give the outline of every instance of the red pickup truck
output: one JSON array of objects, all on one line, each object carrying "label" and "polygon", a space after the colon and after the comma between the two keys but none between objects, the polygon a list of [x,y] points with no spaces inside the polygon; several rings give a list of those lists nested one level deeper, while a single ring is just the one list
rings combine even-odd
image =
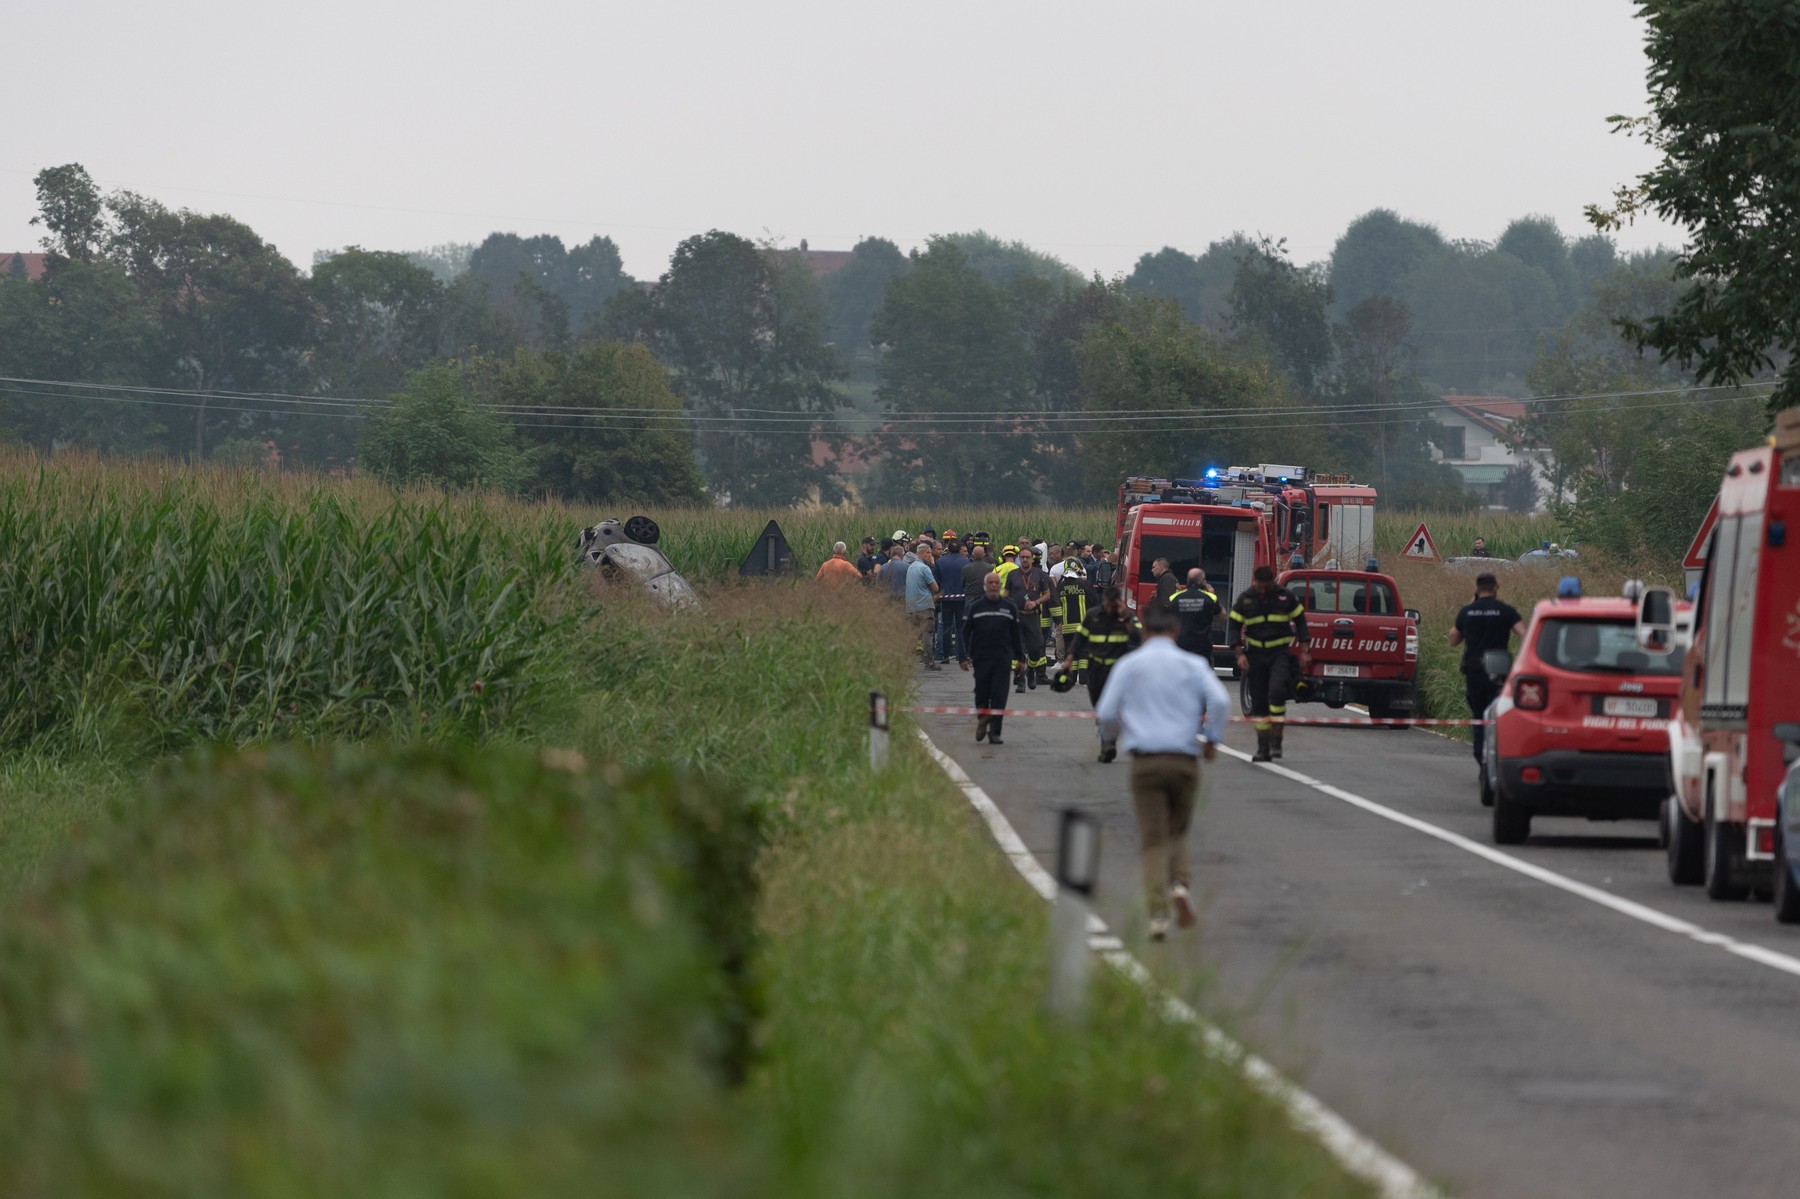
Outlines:
[{"label": "red pickup truck", "polygon": [[1418,612],[1402,607],[1398,585],[1392,577],[1374,572],[1302,569],[1280,574],[1277,583],[1291,591],[1306,609],[1310,643],[1310,670],[1296,678],[1295,702],[1322,702],[1335,710],[1355,701],[1367,706],[1371,718],[1388,719],[1408,716],[1414,711],[1418,653]]}]

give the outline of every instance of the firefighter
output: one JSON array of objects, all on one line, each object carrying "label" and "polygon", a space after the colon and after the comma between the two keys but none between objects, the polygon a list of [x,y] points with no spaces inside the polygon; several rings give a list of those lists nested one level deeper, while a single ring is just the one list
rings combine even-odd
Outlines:
[{"label": "firefighter", "polygon": [[1237,650],[1236,664],[1244,674],[1259,745],[1252,761],[1267,761],[1280,758],[1287,699],[1292,686],[1294,660],[1289,647],[1298,646],[1300,668],[1303,672],[1310,667],[1309,638],[1304,607],[1289,591],[1276,585],[1274,570],[1266,564],[1255,567],[1252,586],[1236,599],[1229,613],[1231,646]]},{"label": "firefighter", "polygon": [[1045,633],[1048,622],[1048,576],[1036,565],[1034,551],[1022,547],[1018,552],[1015,568],[1004,575],[1005,597],[1015,605],[1021,617],[1025,658],[1015,673],[1015,692],[1023,692],[1028,686],[1034,689],[1040,683],[1047,683],[1045,647]]},{"label": "firefighter", "polygon": [[1210,662],[1213,648],[1213,624],[1222,607],[1216,593],[1208,584],[1203,570],[1197,567],[1189,570],[1186,588],[1176,593],[1171,605],[1177,613],[1181,626],[1177,641],[1178,647],[1203,658]]},{"label": "firefighter", "polygon": [[1011,665],[1026,653],[1022,640],[1023,622],[1014,606],[1002,597],[1002,585],[997,572],[984,577],[982,597],[967,605],[959,638],[959,667],[974,674],[974,702],[977,709],[976,741],[988,740],[994,747],[1002,744],[1001,738],[1006,679]]},{"label": "firefighter", "polygon": [[1067,652],[1072,640],[1087,615],[1088,603],[1088,584],[1083,566],[1078,557],[1065,557],[1062,578],[1056,586],[1057,598],[1055,612],[1061,655],[1066,663],[1071,663],[1079,678],[1087,668],[1087,661]]},{"label": "firefighter", "polygon": [[[1103,589],[1100,605],[1088,613],[1077,629],[1059,669],[1067,671],[1078,656],[1087,662],[1086,685],[1092,703],[1096,706],[1111,670],[1123,656],[1141,644],[1142,633],[1137,621],[1125,610],[1122,589],[1115,585]],[[1117,754],[1116,743],[1106,739],[1103,731],[1099,761],[1106,764],[1114,761]]]}]

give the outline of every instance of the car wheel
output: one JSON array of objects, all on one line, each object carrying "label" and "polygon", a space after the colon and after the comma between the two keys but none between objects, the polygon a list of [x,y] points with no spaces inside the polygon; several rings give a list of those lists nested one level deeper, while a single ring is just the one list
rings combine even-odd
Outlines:
[{"label": "car wheel", "polygon": [[1478,765],[1479,779],[1479,795],[1481,806],[1491,808],[1495,805],[1495,794],[1484,762]]},{"label": "car wheel", "polygon": [[1249,691],[1249,681],[1246,673],[1240,680],[1240,700],[1241,714],[1245,716],[1252,716],[1252,703]]},{"label": "car wheel", "polygon": [[1735,878],[1732,869],[1734,842],[1741,834],[1741,830],[1723,824],[1709,811],[1705,824],[1704,871],[1705,891],[1709,898],[1720,901],[1743,900],[1748,896],[1749,887]]},{"label": "car wheel", "polygon": [[1775,914],[1778,921],[1785,924],[1800,923],[1800,886],[1795,885],[1785,844],[1785,833],[1778,827],[1776,831],[1776,847],[1773,880],[1773,897]]},{"label": "car wheel", "polygon": [[1678,798],[1672,795],[1664,800],[1662,823],[1666,832],[1667,868],[1671,883],[1682,886],[1697,885],[1705,881],[1704,831],[1700,823],[1689,819]]},{"label": "car wheel", "polygon": [[1531,813],[1513,800],[1501,789],[1494,792],[1492,810],[1492,832],[1494,843],[1501,845],[1516,845],[1524,843],[1529,837],[1532,818]]}]

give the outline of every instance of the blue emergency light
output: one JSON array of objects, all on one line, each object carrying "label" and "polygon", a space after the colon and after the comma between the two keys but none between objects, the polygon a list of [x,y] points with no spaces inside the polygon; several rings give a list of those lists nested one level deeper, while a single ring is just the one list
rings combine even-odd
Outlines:
[{"label": "blue emergency light", "polygon": [[1579,598],[1583,595],[1580,581],[1576,576],[1564,576],[1558,583],[1557,598]]},{"label": "blue emergency light", "polygon": [[1219,472],[1217,468],[1208,468],[1204,476],[1209,480],[1218,478]]}]

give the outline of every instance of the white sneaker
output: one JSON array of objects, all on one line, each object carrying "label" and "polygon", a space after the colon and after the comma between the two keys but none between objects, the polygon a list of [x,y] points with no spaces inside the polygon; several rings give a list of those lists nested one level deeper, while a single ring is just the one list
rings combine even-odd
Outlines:
[{"label": "white sneaker", "polygon": [[1196,922],[1196,915],[1189,891],[1185,885],[1176,884],[1170,887],[1169,895],[1178,927],[1185,929],[1193,927]]},{"label": "white sneaker", "polygon": [[1169,928],[1169,921],[1167,916],[1152,916],[1149,923],[1149,939],[1158,942],[1166,940]]}]

